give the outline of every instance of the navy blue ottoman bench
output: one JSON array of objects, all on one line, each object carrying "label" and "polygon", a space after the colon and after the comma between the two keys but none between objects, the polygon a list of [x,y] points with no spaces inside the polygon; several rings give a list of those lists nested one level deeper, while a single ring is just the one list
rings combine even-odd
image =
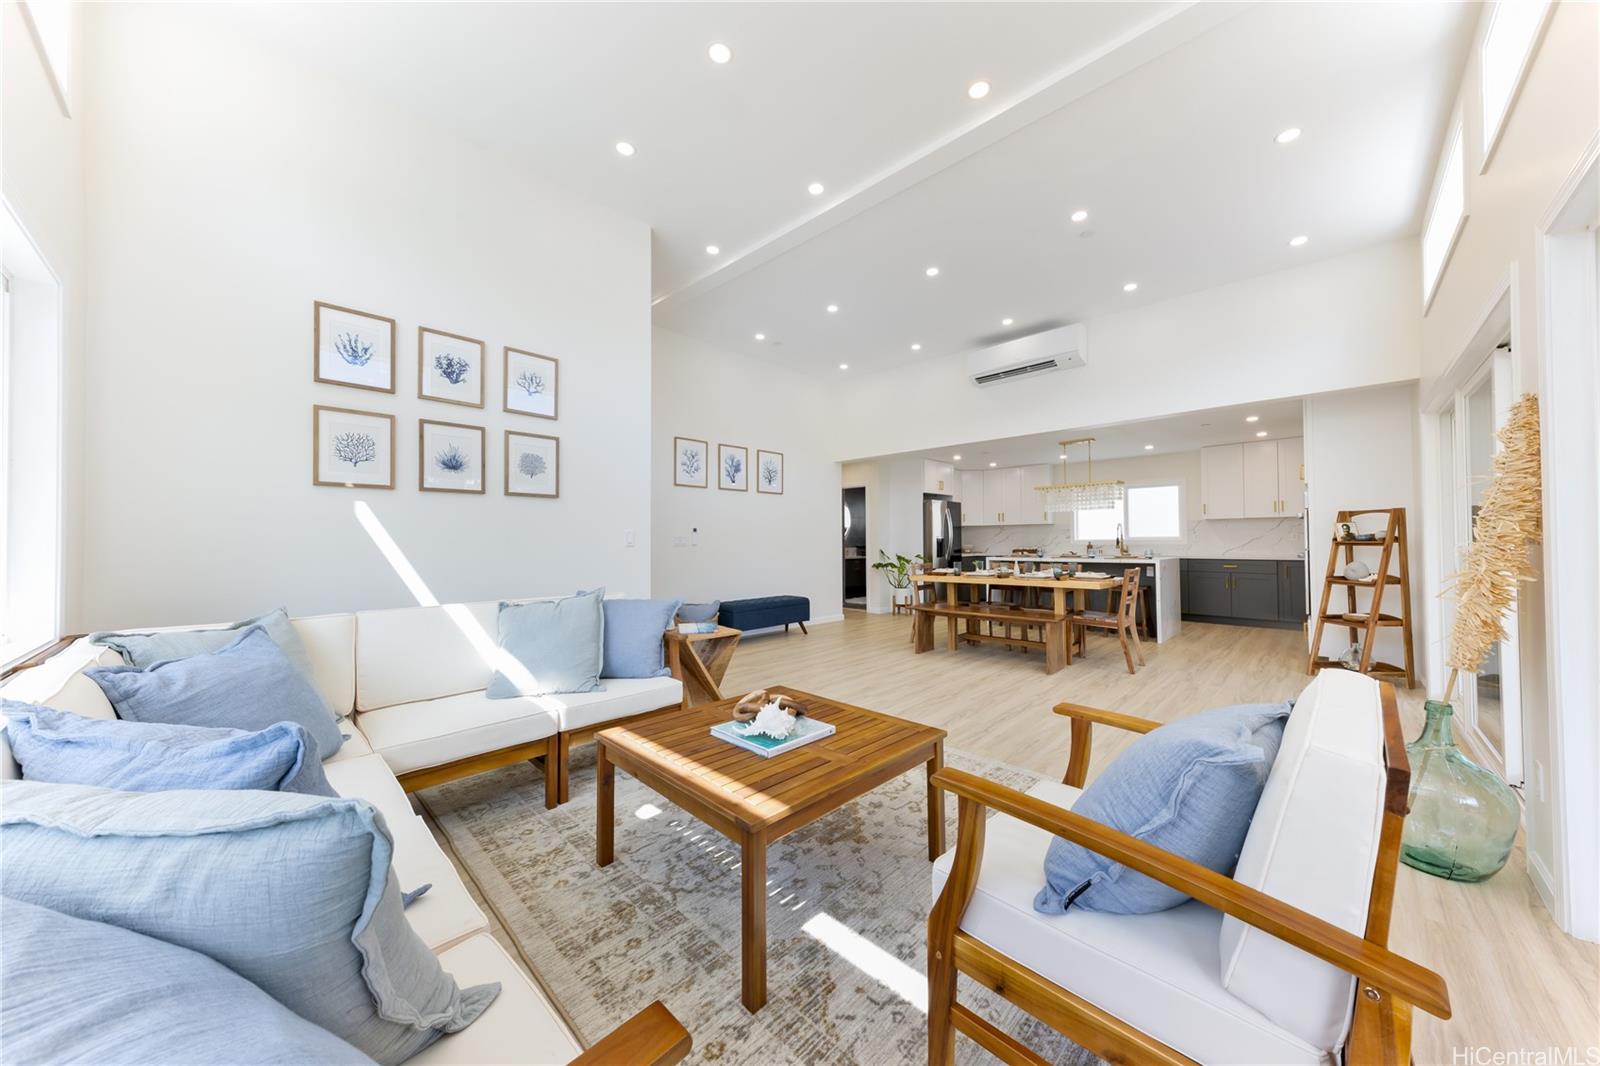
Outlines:
[{"label": "navy blue ottoman bench", "polygon": [[786,633],[790,624],[799,624],[802,632],[806,633],[805,623],[809,618],[809,598],[790,595],[779,595],[722,601],[719,617],[720,625],[746,631],[783,625]]}]

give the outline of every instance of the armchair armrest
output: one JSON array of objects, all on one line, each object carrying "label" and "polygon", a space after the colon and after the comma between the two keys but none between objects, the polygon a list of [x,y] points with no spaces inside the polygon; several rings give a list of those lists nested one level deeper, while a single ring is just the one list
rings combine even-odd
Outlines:
[{"label": "armchair armrest", "polygon": [[[1290,944],[1442,1019],[1452,1016],[1446,986],[1441,976],[1414,962],[1262,892],[1095,821],[968,773],[946,767],[933,775],[932,784],[959,797],[962,817],[954,865],[971,867],[952,870],[940,903],[953,891],[952,906],[963,912],[975,885],[982,849],[981,806],[996,810],[1071,841],[1144,874]],[[948,907],[936,905],[934,912],[949,921]],[[977,825],[969,830],[967,815],[972,812]],[[951,934],[959,923],[959,912],[951,925]],[[962,847],[965,839],[975,838],[975,843]]]},{"label": "armchair armrest", "polygon": [[1162,724],[1156,721],[1112,711],[1098,709],[1062,701],[1053,708],[1054,714],[1071,718],[1071,742],[1067,767],[1062,783],[1081,789],[1086,779],[1091,747],[1091,725],[1097,723],[1141,734],[1150,732]]},{"label": "armchair armrest", "polygon": [[666,1006],[659,999],[623,1023],[570,1062],[570,1066],[672,1066],[685,1058],[692,1046],[692,1038]]}]

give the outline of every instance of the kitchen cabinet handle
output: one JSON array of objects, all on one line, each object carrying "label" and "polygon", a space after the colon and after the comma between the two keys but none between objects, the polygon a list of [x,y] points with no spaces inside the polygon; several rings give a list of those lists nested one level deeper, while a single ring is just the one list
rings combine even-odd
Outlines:
[{"label": "kitchen cabinet handle", "polygon": [[1237,564],[1223,564],[1222,568],[1231,570],[1237,568]]}]

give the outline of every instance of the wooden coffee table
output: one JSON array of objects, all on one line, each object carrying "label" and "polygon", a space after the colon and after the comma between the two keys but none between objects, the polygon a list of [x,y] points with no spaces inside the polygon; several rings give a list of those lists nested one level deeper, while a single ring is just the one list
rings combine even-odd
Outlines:
[{"label": "wooden coffee table", "polygon": [[922,763],[928,772],[928,860],[934,860],[945,850],[942,796],[930,778],[942,767],[945,731],[782,686],[767,691],[786,694],[805,704],[811,717],[836,725],[836,734],[779,756],[764,758],[709,735],[710,725],[731,720],[735,698],[655,715],[637,722],[602,730],[597,735],[597,864],[603,868],[614,861],[614,767],[619,767],[741,847],[742,948],[742,1003],[752,1013],[766,1004],[766,854],[768,845]]}]

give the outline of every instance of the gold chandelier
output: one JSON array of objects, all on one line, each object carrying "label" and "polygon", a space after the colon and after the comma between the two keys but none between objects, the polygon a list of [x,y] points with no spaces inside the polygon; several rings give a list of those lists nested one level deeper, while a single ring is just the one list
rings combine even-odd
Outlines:
[{"label": "gold chandelier", "polygon": [[[1060,482],[1035,487],[1042,495],[1044,512],[1054,514],[1067,513],[1082,510],[1105,509],[1120,506],[1125,497],[1126,484],[1120,480],[1093,480],[1092,461],[1092,444],[1095,438],[1086,437],[1061,441]],[[1087,467],[1085,480],[1074,482],[1068,480],[1067,465],[1067,448],[1077,444],[1085,444],[1087,448]]]}]

